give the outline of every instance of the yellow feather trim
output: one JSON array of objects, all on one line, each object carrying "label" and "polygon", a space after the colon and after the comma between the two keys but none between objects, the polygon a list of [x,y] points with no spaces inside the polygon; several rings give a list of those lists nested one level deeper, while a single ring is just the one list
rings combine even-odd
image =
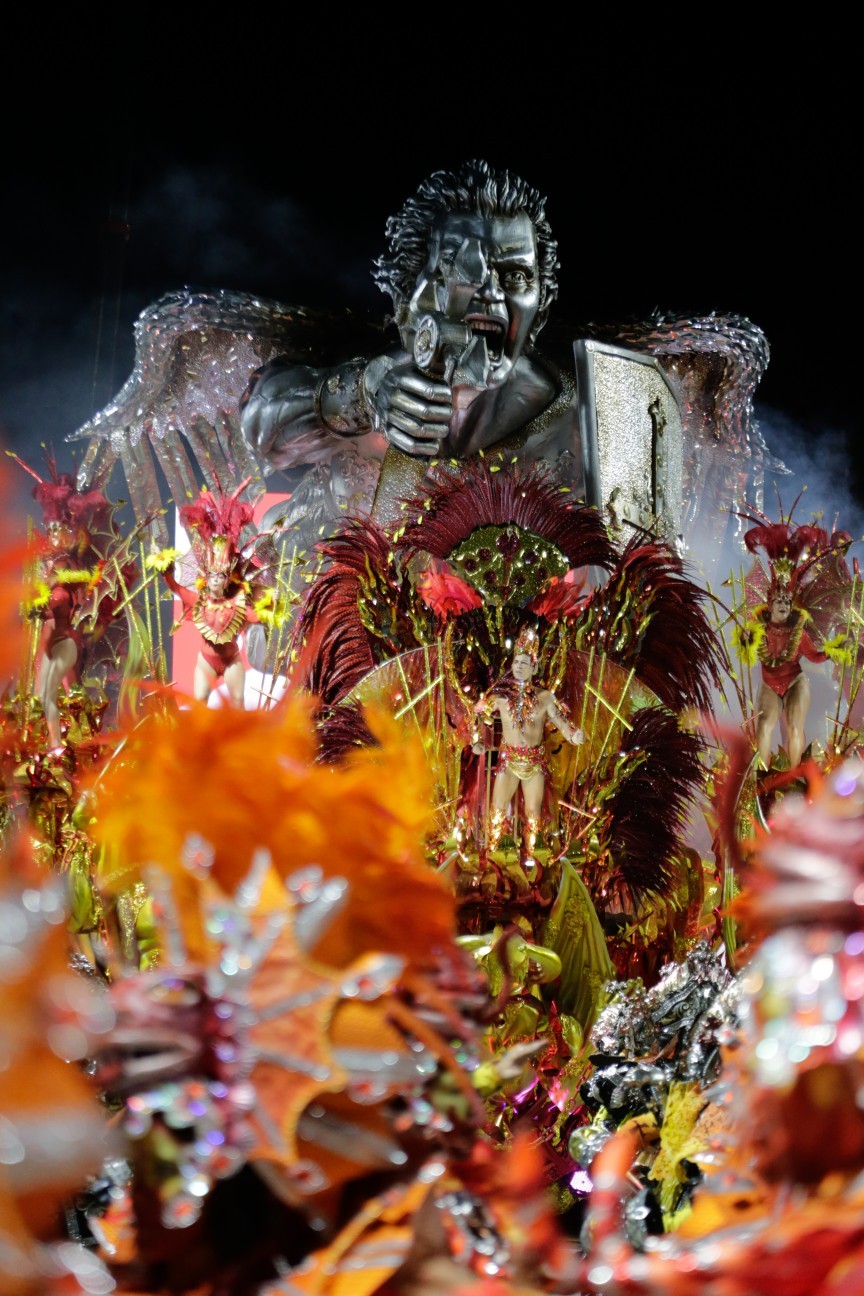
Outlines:
[{"label": "yellow feather trim", "polygon": [[82,584],[91,582],[96,574],[92,569],[56,569],[52,575],[56,583],[63,585],[78,584]]},{"label": "yellow feather trim", "polygon": [[261,623],[270,628],[278,628],[285,624],[289,618],[292,606],[292,601],[282,598],[274,600],[272,592],[268,590],[258,599],[253,604],[255,610]]},{"label": "yellow feather trim", "polygon": [[34,588],[34,592],[32,597],[27,604],[28,610],[34,611],[39,610],[47,606],[50,598],[50,588],[44,581],[36,581]]},{"label": "yellow feather trim", "polygon": [[171,566],[182,556],[179,550],[172,548],[165,548],[148,556],[145,561],[145,568],[149,570],[154,570],[160,573],[163,573]]},{"label": "yellow feather trim", "polygon": [[839,665],[851,666],[853,662],[855,645],[844,631],[829,639],[822,642],[822,650],[831,661]]},{"label": "yellow feather trim", "polygon": [[759,649],[765,637],[765,625],[760,621],[749,619],[743,627],[736,624],[733,629],[732,636],[733,644],[737,654],[746,665],[754,666],[758,659]]}]

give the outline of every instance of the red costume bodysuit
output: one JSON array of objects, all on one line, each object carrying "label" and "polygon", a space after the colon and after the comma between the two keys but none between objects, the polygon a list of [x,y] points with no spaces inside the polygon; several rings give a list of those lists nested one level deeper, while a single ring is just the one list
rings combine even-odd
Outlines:
[{"label": "red costume bodysuit", "polygon": [[229,666],[240,658],[240,650],[237,639],[245,624],[259,623],[259,617],[248,601],[246,591],[241,585],[232,596],[212,597],[205,589],[196,593],[179,584],[169,569],[164,574],[167,585],[181,600],[184,610],[184,617],[192,620],[202,637],[200,652],[206,664],[221,678]]},{"label": "red costume bodysuit", "polygon": [[827,661],[827,655],[817,649],[804,628],[808,616],[800,609],[793,608],[784,624],[772,624],[770,607],[766,607],[757,613],[765,628],[765,635],[758,648],[758,655],[762,668],[762,679],[781,699],[785,696],[793,682],[803,672],[799,661],[802,656],[816,663]]},{"label": "red costume bodysuit", "polygon": [[82,640],[81,631],[72,622],[76,604],[75,596],[70,588],[61,584],[56,584],[51,588],[44,614],[45,618],[40,645],[42,652],[50,658],[56,645],[63,640],[72,639],[80,651]]}]

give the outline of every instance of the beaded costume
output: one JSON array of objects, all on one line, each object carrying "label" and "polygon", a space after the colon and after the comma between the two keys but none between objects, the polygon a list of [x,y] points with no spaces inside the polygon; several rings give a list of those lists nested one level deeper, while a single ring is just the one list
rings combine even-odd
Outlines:
[{"label": "beaded costume", "polygon": [[809,636],[805,628],[810,616],[802,609],[794,607],[786,623],[781,625],[771,623],[771,610],[767,606],[757,612],[757,617],[764,625],[764,636],[757,649],[757,654],[762,667],[762,677],[766,685],[781,698],[785,696],[792,684],[803,672],[799,661],[802,656],[815,663],[820,663],[828,660],[828,655],[818,649]]},{"label": "beaded costume", "polygon": [[197,594],[178,583],[170,571],[165,572],[166,585],[181,599],[185,617],[189,617],[201,635],[200,653],[206,663],[218,677],[224,676],[225,669],[240,658],[240,652],[237,637],[246,624],[257,624],[260,619],[249,601],[245,589],[240,587],[231,595],[213,597],[204,590]]},{"label": "beaded costume", "polygon": [[545,778],[550,776],[545,748],[542,744],[535,746],[518,746],[504,742],[500,745],[497,768],[500,772],[509,771],[522,781],[540,774]]}]

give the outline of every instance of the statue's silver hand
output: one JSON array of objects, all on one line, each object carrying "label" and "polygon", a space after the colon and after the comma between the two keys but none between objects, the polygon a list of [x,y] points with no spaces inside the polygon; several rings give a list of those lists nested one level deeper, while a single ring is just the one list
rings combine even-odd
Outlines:
[{"label": "statue's silver hand", "polygon": [[410,360],[392,365],[381,377],[373,392],[367,383],[367,398],[372,408],[375,422],[391,444],[408,454],[432,457],[440,452],[441,442],[447,437],[453,409],[451,391],[448,385],[427,377]]}]

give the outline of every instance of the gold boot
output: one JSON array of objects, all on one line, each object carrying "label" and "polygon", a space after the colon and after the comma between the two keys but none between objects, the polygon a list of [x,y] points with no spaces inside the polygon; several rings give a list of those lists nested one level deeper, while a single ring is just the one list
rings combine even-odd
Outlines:
[{"label": "gold boot", "polygon": [[500,810],[493,807],[489,811],[488,826],[487,855],[498,849],[506,818],[506,810]]},{"label": "gold boot", "polygon": [[524,823],[522,836],[523,856],[522,863],[525,868],[529,870],[537,866],[537,861],[534,854],[539,834],[540,820],[538,816],[526,816]]}]

